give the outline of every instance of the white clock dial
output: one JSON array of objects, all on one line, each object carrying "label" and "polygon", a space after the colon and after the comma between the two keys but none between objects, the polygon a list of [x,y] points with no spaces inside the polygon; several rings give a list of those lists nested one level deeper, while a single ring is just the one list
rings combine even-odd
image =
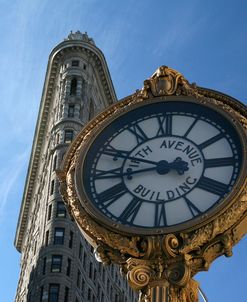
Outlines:
[{"label": "white clock dial", "polygon": [[83,184],[85,192],[93,207],[106,221],[113,221],[120,226],[144,229],[155,229],[182,225],[187,222],[199,217],[206,213],[222,202],[232,189],[237,180],[240,173],[242,160],[242,145],[237,132],[226,117],[208,107],[194,102],[172,101],[168,102],[158,102],[136,108],[120,116],[105,128],[101,132],[92,143],[85,158],[82,173]]}]

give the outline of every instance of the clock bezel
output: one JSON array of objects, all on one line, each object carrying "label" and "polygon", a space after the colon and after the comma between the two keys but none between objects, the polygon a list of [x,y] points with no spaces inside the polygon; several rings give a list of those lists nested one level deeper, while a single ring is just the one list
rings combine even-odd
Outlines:
[{"label": "clock bezel", "polygon": [[[196,98],[192,96],[164,96],[160,97],[154,97],[138,102],[130,98],[126,98],[118,103],[113,105],[109,108],[101,113],[90,122],[84,129],[90,129],[90,133],[84,141],[82,149],[76,162],[75,171],[75,185],[78,197],[81,205],[92,218],[106,228],[123,234],[130,235],[136,234],[141,235],[149,235],[175,233],[183,231],[191,231],[200,227],[210,222],[221,213],[228,209],[238,197],[241,193],[243,187],[247,177],[247,171],[244,171],[247,161],[246,156],[247,137],[241,125],[232,113],[223,110],[208,99],[204,98]],[[172,101],[188,102],[195,103],[209,108],[219,113],[231,124],[232,124],[238,134],[242,148],[243,159],[242,160],[242,166],[240,170],[239,175],[231,191],[218,205],[215,205],[204,214],[181,223],[166,227],[152,228],[137,227],[124,225],[114,221],[102,214],[100,210],[93,205],[84,188],[82,173],[85,159],[89,150],[97,137],[104,129],[121,116],[135,109],[152,103],[165,102],[174,102]]]}]

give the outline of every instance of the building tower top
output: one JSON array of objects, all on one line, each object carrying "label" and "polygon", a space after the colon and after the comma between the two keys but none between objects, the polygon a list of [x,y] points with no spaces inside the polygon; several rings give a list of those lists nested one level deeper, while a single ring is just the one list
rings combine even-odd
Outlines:
[{"label": "building tower top", "polygon": [[79,31],[77,31],[73,33],[73,31],[71,31],[67,38],[66,37],[65,41],[68,40],[78,40],[90,43],[94,45],[95,45],[94,40],[88,36],[87,32],[83,33],[82,33]]},{"label": "building tower top", "polygon": [[[38,120],[37,122],[35,135],[33,143],[32,152],[27,175],[17,228],[15,240],[15,245],[18,251],[22,252],[25,237],[27,232],[29,219],[33,202],[39,194],[36,185],[40,167],[44,164],[42,160],[42,148],[49,139],[47,137],[45,133],[50,116],[53,104],[56,98],[57,88],[61,84],[57,82],[61,74],[61,67],[67,68],[66,70],[81,72],[80,77],[84,76],[89,87],[93,87],[90,81],[93,74],[95,75],[95,79],[99,79],[99,86],[97,89],[97,105],[99,100],[106,106],[114,103],[117,99],[105,58],[101,50],[95,46],[93,39],[88,37],[87,33],[82,34],[79,30],[74,33],[72,31],[65,40],[57,45],[52,51],[49,57],[45,82],[42,95]],[[80,66],[72,67],[71,63],[72,57],[84,63]],[[84,103],[89,102],[90,97],[87,93],[88,99],[84,98]],[[90,72],[91,65],[91,74]]]}]

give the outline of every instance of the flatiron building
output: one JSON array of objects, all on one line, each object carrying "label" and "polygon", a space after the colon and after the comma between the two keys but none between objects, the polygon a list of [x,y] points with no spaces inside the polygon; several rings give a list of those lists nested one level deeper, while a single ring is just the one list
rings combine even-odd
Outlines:
[{"label": "flatiron building", "polygon": [[94,42],[86,33],[76,32],[71,32],[65,40],[54,48],[49,57],[48,65],[45,80],[31,154],[17,228],[15,242],[16,249],[21,253],[21,269],[15,302],[125,302],[135,301],[135,295],[119,272],[119,268],[112,265],[105,267],[96,261],[91,247],[82,236],[78,228],[66,209],[59,192],[59,184],[56,172],[70,143],[85,124],[97,113],[116,101],[116,96],[107,65],[103,54],[100,49],[96,47]]}]

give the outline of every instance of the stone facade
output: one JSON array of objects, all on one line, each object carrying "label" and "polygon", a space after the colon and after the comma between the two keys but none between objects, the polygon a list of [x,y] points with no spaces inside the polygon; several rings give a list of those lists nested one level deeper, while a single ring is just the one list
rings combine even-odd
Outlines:
[{"label": "stone facade", "polygon": [[112,266],[104,267],[95,260],[92,249],[82,236],[66,209],[59,193],[59,184],[55,171],[59,166],[70,143],[83,126],[96,114],[117,100],[106,62],[102,53],[95,45],[92,39],[85,34],[78,32],[70,34],[66,40],[53,49],[50,55],[31,155],[24,192],[16,234],[15,243],[17,250],[21,252],[21,269],[15,302],[78,302],[82,301],[103,302],[123,302],[136,300],[135,294],[129,288],[124,278],[120,275],[118,267]]}]

